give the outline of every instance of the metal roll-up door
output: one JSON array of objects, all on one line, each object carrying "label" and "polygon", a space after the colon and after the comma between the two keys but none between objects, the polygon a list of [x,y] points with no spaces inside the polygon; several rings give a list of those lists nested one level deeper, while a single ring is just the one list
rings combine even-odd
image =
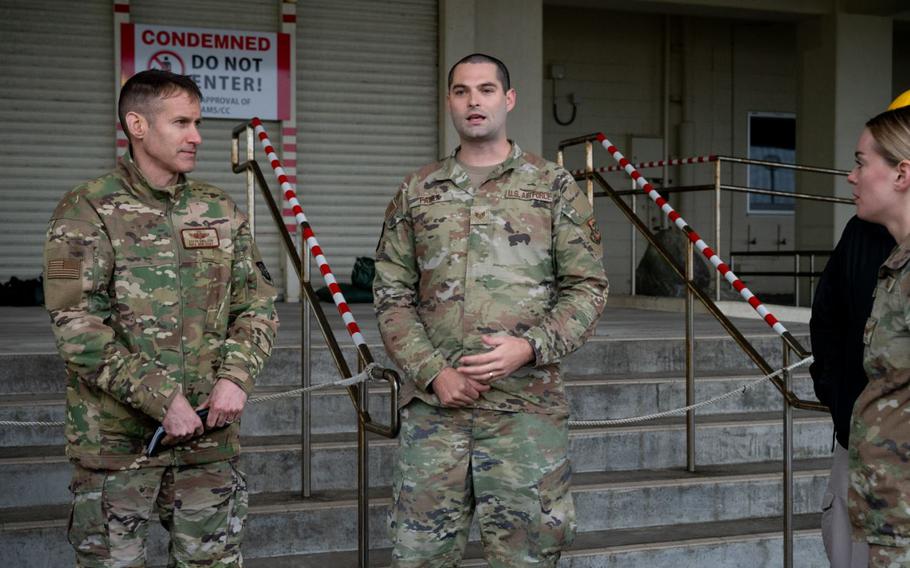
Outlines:
[{"label": "metal roll-up door", "polygon": [[42,252],[47,223],[55,207],[66,191],[87,180],[100,176],[114,166],[114,81],[111,1],[107,0],[48,0],[37,2],[4,0],[0,5],[0,120],[3,135],[0,139],[0,244],[0,279],[37,277],[42,272]]},{"label": "metal roll-up door", "polygon": [[307,215],[334,271],[341,282],[348,282],[356,256],[373,257],[385,209],[406,174],[437,158],[438,139],[437,126],[437,0],[397,0],[393,1],[345,0],[334,1],[304,0],[298,3],[297,36],[298,192]]},{"label": "metal roll-up door", "polygon": [[[273,32],[280,31],[280,2],[273,0],[198,0],[190,3],[180,0],[131,0],[131,23]],[[232,173],[230,162],[231,132],[236,125],[242,123],[242,119],[217,119],[203,117],[201,132],[203,142],[198,155],[197,167],[188,177],[215,185],[228,192],[242,210],[247,211],[246,175]],[[255,239],[266,264],[273,274],[280,274],[284,263],[279,261],[281,254],[278,226],[273,222],[267,206],[257,189],[255,212],[256,224]],[[274,195],[279,195],[277,181],[257,142],[256,156]],[[274,142],[280,140],[279,122],[265,122],[264,125]],[[245,159],[245,138],[241,135],[241,160]],[[285,278],[275,278],[283,287]]]}]

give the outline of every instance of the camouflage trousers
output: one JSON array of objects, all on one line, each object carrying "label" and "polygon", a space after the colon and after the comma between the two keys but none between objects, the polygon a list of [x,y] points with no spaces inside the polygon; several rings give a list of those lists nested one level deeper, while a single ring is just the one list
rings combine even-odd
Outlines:
[{"label": "camouflage trousers", "polygon": [[168,567],[193,567],[222,568],[242,566],[241,543],[242,530],[247,512],[248,495],[244,477],[231,460],[191,466],[152,467],[121,471],[91,470],[76,466],[70,488],[74,496],[67,537],[76,551],[77,566],[88,568],[131,568],[144,566],[149,520],[156,511],[162,525],[170,535]]},{"label": "camouflage trousers", "polygon": [[910,549],[901,547],[881,546],[870,543],[869,568],[905,568],[910,567]]},{"label": "camouflage trousers", "polygon": [[404,408],[394,481],[390,525],[393,546],[392,565],[396,567],[450,567],[458,565],[466,544],[473,514],[476,510],[485,557],[491,567],[555,567],[563,549],[573,542],[575,531],[575,510],[569,489],[571,472],[567,456],[568,430],[566,416],[435,407],[415,399]]}]

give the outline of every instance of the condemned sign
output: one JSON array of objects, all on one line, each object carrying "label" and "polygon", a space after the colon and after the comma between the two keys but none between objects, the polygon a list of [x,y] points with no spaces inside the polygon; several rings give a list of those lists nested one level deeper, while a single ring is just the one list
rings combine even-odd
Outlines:
[{"label": "condemned sign", "polygon": [[285,120],[290,118],[290,39],[288,34],[146,25],[125,23],[121,25],[121,85],[136,72],[151,69],[162,69],[189,76],[196,82],[203,94],[201,109],[203,117],[248,119],[256,115],[264,120]]}]

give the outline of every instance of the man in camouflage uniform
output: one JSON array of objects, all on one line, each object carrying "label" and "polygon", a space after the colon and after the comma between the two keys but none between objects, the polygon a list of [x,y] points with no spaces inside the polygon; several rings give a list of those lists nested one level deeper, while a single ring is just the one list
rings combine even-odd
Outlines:
[{"label": "man in camouflage uniform", "polygon": [[[148,522],[155,508],[170,537],[170,566],[242,566],[240,543],[247,507],[246,482],[235,464],[239,451],[239,419],[254,381],[271,351],[277,327],[273,285],[255,246],[245,216],[221,189],[184,178],[194,168],[199,135],[201,93],[189,78],[162,71],[144,71],[131,78],[122,88],[119,105],[120,121],[130,140],[130,151],[109,174],[76,187],[63,198],[51,218],[45,248],[45,296],[59,350],[67,369],[66,453],[76,466],[71,486],[74,497],[68,533],[79,567],[144,567]],[[165,428],[164,451],[149,459],[143,455],[145,445],[159,424]],[[208,409],[204,424],[195,410]]]},{"label": "man in camouflage uniform", "polygon": [[389,206],[377,252],[375,295],[379,326],[387,351],[406,375],[400,401],[403,423],[394,482],[391,520],[394,566],[455,566],[463,554],[473,513],[477,511],[486,558],[491,566],[554,566],[575,535],[574,509],[569,489],[567,403],[558,361],[583,343],[604,307],[607,289],[599,232],[589,202],[567,171],[521,149],[506,137],[506,116],[516,103],[505,66],[495,58],[476,53],[459,61],[449,73],[448,107],[462,145],[447,159],[427,166],[406,178]]}]

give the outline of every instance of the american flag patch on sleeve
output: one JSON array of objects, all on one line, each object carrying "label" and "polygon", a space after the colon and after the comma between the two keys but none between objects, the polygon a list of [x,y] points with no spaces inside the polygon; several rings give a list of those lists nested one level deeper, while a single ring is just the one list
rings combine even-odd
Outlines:
[{"label": "american flag patch on sleeve", "polygon": [[79,279],[81,270],[81,261],[74,259],[52,259],[47,261],[45,276],[48,279]]}]

